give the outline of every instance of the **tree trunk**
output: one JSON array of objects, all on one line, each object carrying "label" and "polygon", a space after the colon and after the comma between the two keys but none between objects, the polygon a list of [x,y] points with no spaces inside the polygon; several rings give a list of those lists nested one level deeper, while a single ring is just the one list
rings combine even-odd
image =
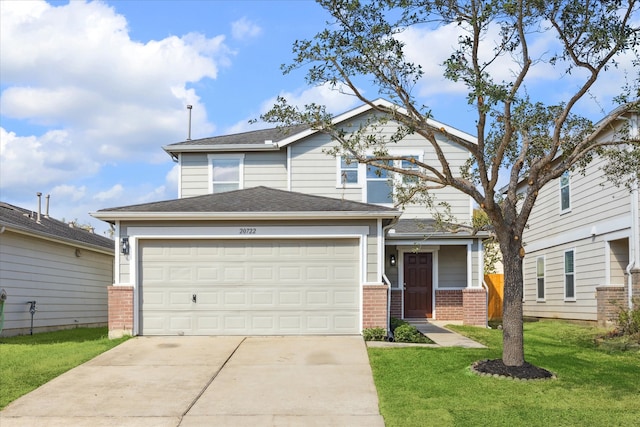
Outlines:
[{"label": "tree trunk", "polygon": [[503,354],[502,359],[504,364],[508,366],[522,366],[524,362],[523,319],[523,307],[522,303],[523,295],[523,266],[520,254],[521,245],[519,240],[510,239],[508,246],[508,250],[503,250],[503,261],[505,278],[504,283],[503,312]]}]

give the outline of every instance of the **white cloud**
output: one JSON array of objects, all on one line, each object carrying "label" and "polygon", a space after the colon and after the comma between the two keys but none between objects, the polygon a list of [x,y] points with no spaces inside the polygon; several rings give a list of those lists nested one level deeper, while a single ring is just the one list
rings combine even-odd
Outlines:
[{"label": "white cloud", "polygon": [[[316,86],[292,92],[281,92],[279,96],[284,97],[290,105],[297,106],[302,108],[306,105],[313,103],[326,106],[328,112],[335,114],[342,113],[362,103],[355,96],[348,94],[346,89],[340,90],[333,89],[330,84],[325,84],[321,86]],[[268,111],[275,105],[277,98],[273,97],[262,102],[259,111],[254,116],[245,118],[232,126],[225,130],[225,133],[232,134],[272,127],[276,125],[260,122],[250,125],[249,120],[257,118]]]},{"label": "white cloud", "polygon": [[232,22],[231,26],[232,34],[232,38],[239,40],[244,40],[256,37],[262,34],[262,28],[258,25],[256,23],[252,22],[245,17],[243,17],[236,21]]},{"label": "white cloud", "polygon": [[[104,162],[138,158],[148,161],[164,162],[168,158],[157,148],[161,145],[186,138],[187,117],[186,104],[193,105],[193,127],[206,135],[214,128],[208,121],[206,111],[195,91],[186,85],[206,79],[216,79],[220,66],[228,66],[233,54],[225,44],[224,36],[208,37],[195,33],[142,43],[134,41],[129,37],[126,19],[102,2],[74,2],[56,7],[42,1],[18,2],[1,2],[0,69],[4,89],[0,98],[1,116],[58,129],[41,135],[18,135],[16,131],[3,130],[2,174],[4,179],[0,186],[28,184],[35,180],[41,183],[59,180],[70,174],[77,176],[94,174]],[[19,159],[8,164],[11,156]]]},{"label": "white cloud", "polygon": [[107,190],[97,193],[93,198],[100,202],[104,202],[116,199],[116,200],[122,196],[124,192],[124,188],[121,184],[117,184]]}]

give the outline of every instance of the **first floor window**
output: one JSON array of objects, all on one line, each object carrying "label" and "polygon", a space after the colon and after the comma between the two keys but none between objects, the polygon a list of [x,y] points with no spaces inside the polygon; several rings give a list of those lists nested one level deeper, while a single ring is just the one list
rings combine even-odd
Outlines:
[{"label": "first floor window", "polygon": [[243,160],[242,156],[218,156],[212,155],[210,159],[211,192],[215,194],[229,191],[241,189],[242,187]]},{"label": "first floor window", "polygon": [[564,266],[565,288],[565,299],[570,300],[576,299],[575,298],[575,255],[574,250],[569,250],[564,252]]},{"label": "first floor window", "polygon": [[544,257],[538,257],[536,261],[536,269],[537,287],[537,291],[536,296],[537,300],[544,300],[545,296],[545,261]]}]

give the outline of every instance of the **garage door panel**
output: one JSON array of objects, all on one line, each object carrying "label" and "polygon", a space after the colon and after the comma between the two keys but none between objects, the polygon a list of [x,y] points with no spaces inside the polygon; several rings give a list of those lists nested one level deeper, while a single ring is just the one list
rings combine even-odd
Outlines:
[{"label": "garage door panel", "polygon": [[[357,240],[252,240],[140,241],[140,274],[142,294],[141,318],[142,334],[230,335],[351,334],[359,332],[360,295],[359,278],[359,248]],[[191,300],[194,293],[198,297],[195,304]]]}]

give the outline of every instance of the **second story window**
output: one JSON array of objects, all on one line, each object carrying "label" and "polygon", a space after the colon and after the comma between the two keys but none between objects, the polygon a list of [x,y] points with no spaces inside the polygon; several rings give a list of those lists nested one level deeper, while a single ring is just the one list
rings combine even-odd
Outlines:
[{"label": "second story window", "polygon": [[571,207],[570,194],[570,175],[569,170],[563,173],[560,179],[560,212],[562,213],[570,211]]},{"label": "second story window", "polygon": [[210,184],[210,192],[215,194],[244,188],[243,187],[243,167],[244,155],[209,155]]},{"label": "second story window", "polygon": [[[391,179],[391,172],[371,165],[366,165],[367,195],[367,203],[380,204],[393,204],[393,199],[392,195],[393,191],[393,185]],[[391,165],[391,161],[387,161],[387,164]],[[384,164],[381,160],[379,163]]]},{"label": "second story window", "polygon": [[339,171],[340,175],[339,179],[341,186],[356,186],[359,184],[358,179],[358,163],[355,159],[348,157],[340,157],[340,166]]}]

